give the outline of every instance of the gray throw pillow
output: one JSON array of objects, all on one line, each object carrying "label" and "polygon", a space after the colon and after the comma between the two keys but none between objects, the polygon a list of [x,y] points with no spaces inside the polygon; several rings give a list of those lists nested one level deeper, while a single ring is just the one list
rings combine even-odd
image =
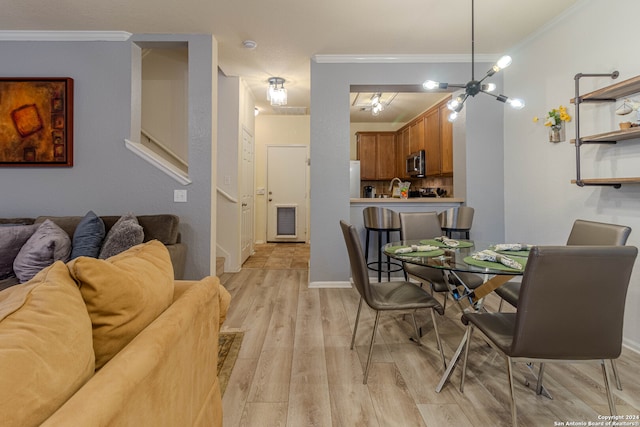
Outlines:
[{"label": "gray throw pillow", "polygon": [[90,210],[81,220],[78,224],[74,232],[72,240],[72,249],[70,259],[74,259],[80,256],[85,256],[97,258],[100,252],[102,244],[106,234],[105,227],[103,220]]},{"label": "gray throw pillow", "polygon": [[41,270],[59,260],[64,262],[68,261],[71,250],[71,240],[64,230],[48,219],[41,223],[33,234],[22,247],[16,257],[13,264],[13,270],[21,283],[27,282],[32,278]]},{"label": "gray throw pillow", "polygon": [[21,248],[32,235],[38,227],[38,225],[12,225],[9,224],[0,226],[0,281],[13,276],[13,263]]},{"label": "gray throw pillow", "polygon": [[108,232],[103,243],[99,256],[100,259],[105,259],[118,254],[130,248],[143,242],[144,236],[143,228],[139,224],[135,215],[128,213],[119,219]]}]

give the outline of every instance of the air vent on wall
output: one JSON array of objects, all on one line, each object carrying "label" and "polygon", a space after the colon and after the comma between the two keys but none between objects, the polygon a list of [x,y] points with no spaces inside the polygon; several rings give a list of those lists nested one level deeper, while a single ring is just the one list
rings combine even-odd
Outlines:
[{"label": "air vent on wall", "polygon": [[306,115],[307,113],[307,108],[305,107],[283,106],[274,106],[272,107],[273,111],[277,114],[284,115]]}]

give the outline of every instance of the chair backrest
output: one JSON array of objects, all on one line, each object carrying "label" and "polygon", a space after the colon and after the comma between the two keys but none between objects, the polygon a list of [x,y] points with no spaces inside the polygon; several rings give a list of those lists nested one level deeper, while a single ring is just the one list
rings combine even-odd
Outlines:
[{"label": "chair backrest", "polygon": [[349,257],[353,281],[358,291],[367,304],[371,306],[372,298],[371,292],[367,266],[358,234],[355,227],[341,220],[340,225],[343,234]]},{"label": "chair backrest", "polygon": [[427,239],[442,236],[442,231],[438,217],[436,212],[399,212],[401,240]]},{"label": "chair backrest", "polygon": [[[630,246],[538,246],[531,250],[520,290],[514,335],[510,356],[572,360],[605,359],[617,358],[621,352],[623,319],[627,289],[638,249]],[[606,282],[606,292],[602,287]]]},{"label": "chair backrest", "polygon": [[450,208],[444,211],[439,214],[440,224],[442,228],[461,230],[467,230],[471,229],[474,215],[474,208],[466,206],[460,206],[458,207]]},{"label": "chair backrest", "polygon": [[569,245],[625,245],[631,231],[631,227],[625,226],[577,219],[574,223],[566,244]]},{"label": "chair backrest", "polygon": [[398,213],[390,209],[379,207],[368,207],[363,210],[363,219],[365,228],[381,230],[398,230],[400,227],[400,222]]}]

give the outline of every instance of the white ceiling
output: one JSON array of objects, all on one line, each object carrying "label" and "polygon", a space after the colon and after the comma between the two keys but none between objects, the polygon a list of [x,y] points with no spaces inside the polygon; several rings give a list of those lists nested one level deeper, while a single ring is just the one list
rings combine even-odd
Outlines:
[{"label": "white ceiling", "polygon": [[[40,0],[5,1],[0,16],[0,29],[5,30],[117,30],[135,33],[211,33],[218,41],[220,69],[227,75],[243,77],[253,92],[262,114],[276,114],[265,100],[267,78],[276,76],[285,78],[288,92],[288,106],[308,108],[310,103],[310,60],[315,55],[417,55],[470,54],[471,36],[471,0],[406,0],[398,2],[383,0],[331,0],[311,1],[289,0],[71,0],[56,1]],[[557,15],[581,0],[477,0],[475,4],[475,54],[502,54],[515,46]],[[244,48],[242,42],[248,39],[257,41],[257,48],[250,50]]]}]

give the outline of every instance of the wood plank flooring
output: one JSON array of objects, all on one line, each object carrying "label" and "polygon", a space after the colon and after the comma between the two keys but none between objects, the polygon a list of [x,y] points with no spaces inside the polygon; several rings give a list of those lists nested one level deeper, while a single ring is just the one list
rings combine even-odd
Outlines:
[{"label": "wood plank flooring", "polygon": [[[354,351],[349,349],[359,297],[355,289],[308,289],[308,269],[292,267],[307,264],[290,262],[286,268],[271,266],[244,268],[238,273],[222,275],[221,280],[232,296],[231,306],[222,330],[245,330],[242,347],[223,399],[224,427],[249,426],[303,426],[434,426],[511,426],[505,360],[477,336],[472,341],[464,393],[459,392],[460,364],[454,371],[451,382],[438,394],[434,390],[443,371],[428,311],[418,314],[419,323],[424,325],[423,347],[419,347],[408,340],[413,329],[408,315],[405,320],[401,313],[382,313],[367,385],[361,384],[373,322],[373,312],[365,307],[362,312]],[[553,396],[553,400],[538,396],[523,384],[524,365],[515,364],[516,398],[520,426],[558,426],[573,422],[599,422],[598,416],[609,414],[600,366],[595,363],[576,364],[548,364],[545,374],[545,385]],[[640,415],[640,355],[625,348],[618,364],[624,390],[619,392],[612,383],[619,415]],[[451,358],[463,334],[459,307],[449,302],[445,315],[437,317],[446,358]],[[497,306],[498,298],[490,294],[486,303],[490,310]]]}]

